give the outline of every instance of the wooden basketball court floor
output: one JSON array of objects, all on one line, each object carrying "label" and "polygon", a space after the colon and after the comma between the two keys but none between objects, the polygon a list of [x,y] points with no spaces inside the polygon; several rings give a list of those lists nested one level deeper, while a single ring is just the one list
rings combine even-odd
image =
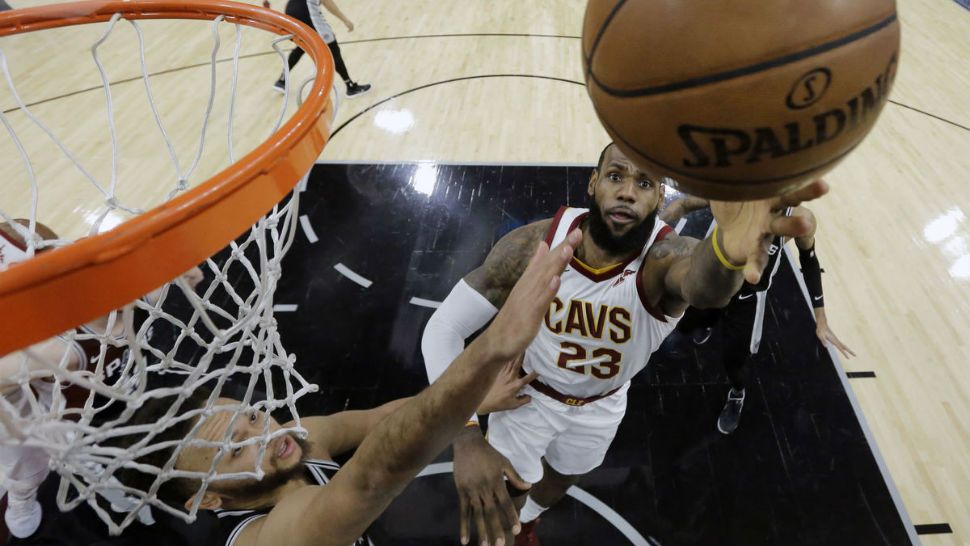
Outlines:
[{"label": "wooden basketball court floor", "polygon": [[[892,97],[872,136],[828,176],[833,192],[812,206],[819,219],[818,252],[824,268],[827,309],[832,327],[859,355],[840,364],[851,376],[850,385],[912,523],[947,532],[920,535],[923,545],[970,545],[970,349],[966,340],[970,314],[970,99],[970,13],[950,0],[899,0],[904,52]],[[341,102],[332,139],[320,160],[324,162],[375,163],[421,162],[431,172],[436,164],[549,165],[590,165],[606,141],[580,83],[579,39],[584,2],[560,0],[506,1],[415,0],[407,3],[380,0],[344,1],[342,7],[358,26],[352,34],[333,21],[352,77],[375,86],[367,96]],[[86,50],[98,33],[92,29],[74,29],[7,39],[0,42],[23,100],[56,129],[79,156],[91,159],[96,176],[107,178],[110,155],[98,75]],[[179,154],[189,157],[198,138],[200,109],[207,95],[209,35],[204,24],[144,24],[149,48],[147,54],[155,94]],[[258,143],[281,98],[269,88],[279,71],[279,61],[266,44],[244,35],[235,136],[238,154]],[[103,201],[65,160],[55,159],[34,166],[44,182],[39,216],[67,237],[85,234]],[[171,168],[158,139],[124,115],[118,121],[121,146],[129,153],[119,165],[119,199],[157,200],[169,191],[145,175]],[[123,26],[103,50],[117,105],[145,109],[131,30]],[[9,140],[0,139],[0,196],[4,210],[16,214],[29,199],[23,169]],[[1,92],[0,104],[28,147],[45,145],[42,135],[28,128],[7,91]],[[231,55],[231,30],[223,29],[222,59]],[[204,160],[192,180],[201,179],[215,167]],[[295,74],[297,81],[309,73],[308,61],[302,61]],[[209,140],[209,147],[224,147],[225,132]],[[214,118],[225,124],[225,105],[217,104]],[[84,43],[79,53],[68,47],[73,39]],[[36,4],[12,1],[13,8]]]}]

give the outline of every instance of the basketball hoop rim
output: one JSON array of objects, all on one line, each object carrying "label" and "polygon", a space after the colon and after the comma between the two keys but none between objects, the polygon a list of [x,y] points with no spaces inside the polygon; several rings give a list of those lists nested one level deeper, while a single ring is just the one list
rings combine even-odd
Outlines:
[{"label": "basketball hoop rim", "polygon": [[0,314],[5,325],[0,330],[0,356],[76,327],[140,297],[207,259],[244,232],[286,195],[312,166],[329,138],[331,122],[329,96],[335,66],[328,49],[316,31],[279,12],[226,0],[195,0],[191,3],[154,0],[113,0],[54,4],[0,13],[0,37],[60,27],[108,21],[116,12],[128,19],[182,19],[211,20],[223,14],[226,23],[246,25],[281,35],[291,34],[293,41],[313,59],[317,68],[316,79],[304,104],[272,135],[245,156],[196,187],[108,231],[44,253],[0,272]]}]

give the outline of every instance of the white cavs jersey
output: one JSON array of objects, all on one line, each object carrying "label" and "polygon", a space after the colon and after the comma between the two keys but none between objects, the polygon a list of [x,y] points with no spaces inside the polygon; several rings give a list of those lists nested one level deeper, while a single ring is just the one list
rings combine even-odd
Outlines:
[{"label": "white cavs jersey", "polygon": [[[641,252],[628,262],[603,270],[593,270],[574,257],[562,275],[559,289],[534,340],[526,351],[523,366],[524,370],[538,373],[540,382],[564,395],[577,398],[587,398],[605,394],[624,385],[647,364],[649,357],[675,327],[679,318],[670,317],[649,305],[640,278],[640,272],[650,246],[671,232],[671,228],[658,219],[648,240]],[[580,225],[589,210],[563,207],[557,213],[545,240],[553,247],[563,241],[568,233]]]}]

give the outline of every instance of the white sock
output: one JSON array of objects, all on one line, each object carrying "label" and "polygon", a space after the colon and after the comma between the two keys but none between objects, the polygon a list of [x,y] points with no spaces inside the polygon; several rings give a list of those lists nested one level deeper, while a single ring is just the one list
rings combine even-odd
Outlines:
[{"label": "white sock", "polygon": [[530,495],[527,499],[525,504],[520,511],[519,518],[521,523],[526,523],[536,519],[545,511],[549,508],[548,507],[544,507],[535,502]]}]

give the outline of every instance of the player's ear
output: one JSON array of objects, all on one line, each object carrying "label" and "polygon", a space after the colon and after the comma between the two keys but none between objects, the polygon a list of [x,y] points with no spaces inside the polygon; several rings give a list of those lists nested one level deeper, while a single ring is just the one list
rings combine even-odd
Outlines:
[{"label": "player's ear", "polygon": [[589,196],[594,196],[595,190],[595,184],[599,174],[598,168],[593,170],[588,183],[588,187],[587,192]]},{"label": "player's ear", "polygon": [[[204,494],[201,502],[199,506],[200,509],[209,510],[215,510],[222,507],[222,499],[220,495],[209,490],[207,490]],[[194,498],[194,496],[187,500],[185,504],[186,511],[191,511],[191,509]]]}]

